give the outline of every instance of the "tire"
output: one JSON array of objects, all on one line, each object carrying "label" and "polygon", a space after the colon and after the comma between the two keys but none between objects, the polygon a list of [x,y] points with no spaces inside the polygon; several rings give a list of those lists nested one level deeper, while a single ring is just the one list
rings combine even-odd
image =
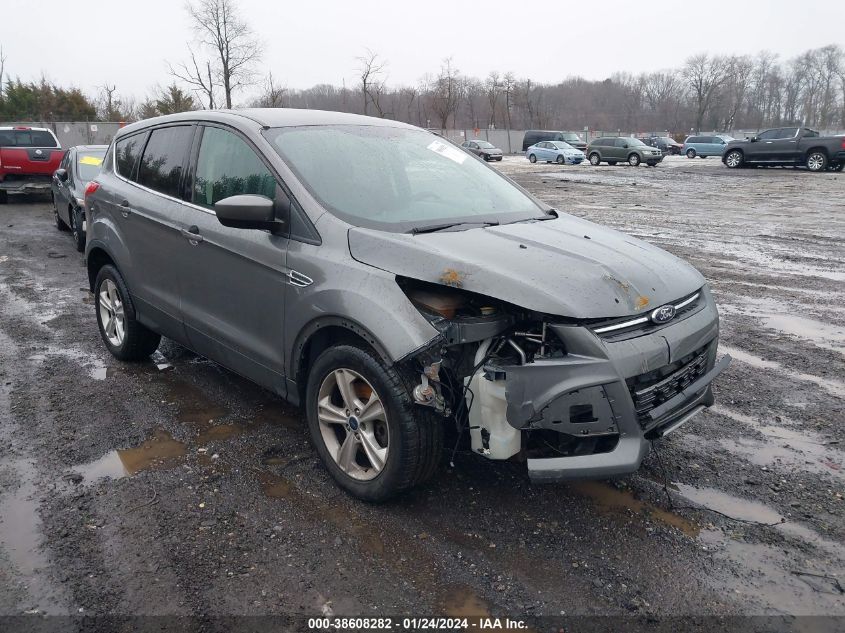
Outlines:
[{"label": "tire", "polygon": [[0,204],[7,204],[8,202],[8,195],[6,190],[0,190]]},{"label": "tire", "polygon": [[489,162],[490,161],[490,157],[486,154],[483,154],[482,157],[485,162]]},{"label": "tire", "polygon": [[[101,336],[110,353],[121,361],[135,361],[147,359],[158,347],[161,336],[145,327],[136,320],[134,306],[123,278],[113,265],[104,265],[98,273],[94,287],[96,319]],[[108,327],[114,334],[108,334],[107,327],[113,320],[116,325]],[[104,324],[103,319],[111,315],[111,320]],[[122,338],[119,334],[122,322]]]},{"label": "tire", "polygon": [[845,162],[841,162],[833,164],[828,168],[832,171],[837,172],[842,172],[845,167]]},{"label": "tire", "polygon": [[529,160],[532,164],[537,162],[537,159],[535,155],[534,154],[530,154],[528,158],[529,158]]},{"label": "tire", "polygon": [[806,161],[806,165],[809,170],[813,172],[819,172],[824,171],[827,167],[828,162],[827,155],[821,151],[813,151],[808,154]]},{"label": "tire", "polygon": [[639,155],[635,153],[633,153],[628,156],[628,161],[627,161],[630,166],[636,167],[640,165],[641,160]]},{"label": "tire", "polygon": [[730,150],[725,157],[725,164],[730,168],[739,168],[743,166],[744,160],[744,156],[742,151],[738,150]]},{"label": "tire", "polygon": [[686,151],[686,154],[687,158],[692,159],[696,157],[696,150],[692,148],[691,148]]},{"label": "tire", "polygon": [[65,231],[69,230],[69,228],[65,222],[61,218],[59,214],[57,205],[54,197],[52,197],[52,201],[54,220],[57,230],[64,232]]},{"label": "tire", "polygon": [[84,252],[86,243],[86,236],[83,227],[82,211],[76,208],[69,211],[72,222],[71,228],[76,249],[79,253]]},{"label": "tire", "polygon": [[595,166],[599,165],[601,161],[600,157],[598,153],[591,153],[589,157],[589,161],[591,165]]},{"label": "tire", "polygon": [[563,165],[565,161],[565,159],[562,155],[558,155],[555,162],[559,165]]},{"label": "tire", "polygon": [[[443,425],[431,409],[414,404],[402,379],[394,368],[386,366],[372,351],[352,345],[340,345],[326,350],[317,358],[309,372],[306,395],[307,420],[312,440],[317,451],[329,472],[338,485],[352,495],[366,501],[383,501],[428,479],[436,472],[442,452]],[[382,409],[369,420],[364,418],[375,397]],[[350,385],[347,398],[342,397],[340,388],[342,384]],[[341,454],[347,445],[349,449],[346,458]],[[359,421],[355,414],[360,408],[362,417]]]}]

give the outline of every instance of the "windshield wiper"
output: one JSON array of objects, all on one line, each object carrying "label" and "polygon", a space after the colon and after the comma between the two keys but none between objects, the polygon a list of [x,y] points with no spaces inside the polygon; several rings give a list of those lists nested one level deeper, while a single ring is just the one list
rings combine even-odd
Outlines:
[{"label": "windshield wiper", "polygon": [[477,226],[481,227],[498,226],[500,222],[496,221],[482,221],[478,222],[460,222],[446,223],[420,227],[414,227],[407,232],[413,235],[436,232],[454,227],[467,225],[468,226]]}]

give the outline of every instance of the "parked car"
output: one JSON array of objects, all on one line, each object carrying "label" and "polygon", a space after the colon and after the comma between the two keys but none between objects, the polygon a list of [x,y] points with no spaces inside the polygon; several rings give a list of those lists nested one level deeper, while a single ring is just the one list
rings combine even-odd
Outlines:
[{"label": "parked car", "polygon": [[542,141],[562,141],[567,143],[573,147],[580,150],[585,150],[587,145],[580,137],[577,133],[573,132],[542,130],[527,130],[524,135],[522,148],[524,153],[528,147]]},{"label": "parked car", "polygon": [[664,136],[650,136],[639,139],[647,145],[660,149],[664,155],[676,155],[681,154],[683,145],[670,137]]},{"label": "parked car", "polygon": [[581,151],[562,141],[542,141],[529,147],[526,151],[526,156],[531,163],[535,163],[539,160],[551,163],[577,165],[581,163],[585,158],[585,154]]},{"label": "parked car", "polygon": [[445,425],[468,430],[472,452],[492,460],[526,454],[529,475],[539,481],[619,475],[637,470],[652,442],[714,403],[711,384],[730,359],[716,360],[719,322],[715,304],[704,278],[690,265],[651,244],[552,209],[501,174],[433,134],[401,122],[342,113],[287,109],[188,112],[136,122],[118,131],[99,175],[85,189],[89,216],[86,261],[99,332],[108,350],[121,361],[145,359],[166,335],[303,407],[316,450],[340,487],[363,499],[380,500],[429,479],[440,465]]},{"label": "parked car", "polygon": [[682,147],[682,151],[687,157],[691,159],[696,157],[703,158],[714,156],[722,156],[728,143],[735,139],[727,135],[699,135],[687,137]]},{"label": "parked car", "polygon": [[82,253],[85,247],[86,231],[86,219],[84,205],[84,192],[88,182],[94,179],[99,172],[108,146],[104,145],[75,146],[67,150],[58,168],[53,174],[52,185],[52,201],[56,225],[59,230],[71,229],[77,250]]},{"label": "parked car", "polygon": [[461,146],[486,161],[494,160],[498,161],[502,160],[503,153],[501,149],[486,141],[478,139],[470,141],[465,141]]},{"label": "parked car", "polygon": [[732,140],[727,146],[722,160],[728,167],[737,168],[749,164],[806,166],[809,170],[818,172],[827,169],[841,172],[845,163],[845,136],[837,136],[821,137],[818,132],[807,128],[787,127],[767,130],[744,140]]},{"label": "parked car", "polygon": [[661,150],[648,146],[638,139],[631,137],[601,137],[591,141],[587,149],[587,156],[591,164],[597,167],[602,161],[614,166],[620,162],[626,162],[633,167],[644,163],[651,167],[655,166],[664,159]]},{"label": "parked car", "polygon": [[63,155],[61,147],[54,133],[50,129],[19,126],[20,127],[0,127],[0,204],[7,202],[8,192],[21,193],[45,193],[50,190],[51,176],[58,167]]}]

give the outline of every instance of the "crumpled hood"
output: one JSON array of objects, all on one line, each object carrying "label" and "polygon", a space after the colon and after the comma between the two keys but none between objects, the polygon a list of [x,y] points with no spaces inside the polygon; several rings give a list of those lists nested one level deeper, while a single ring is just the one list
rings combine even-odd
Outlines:
[{"label": "crumpled hood", "polygon": [[393,233],[358,227],[349,230],[350,253],[356,260],[394,274],[424,281],[454,286],[505,301],[530,310],[574,318],[611,318],[641,313],[683,297],[704,285],[703,276],[687,263],[663,250],[614,230],[572,216],[562,215],[559,219],[456,231],[413,235]]}]

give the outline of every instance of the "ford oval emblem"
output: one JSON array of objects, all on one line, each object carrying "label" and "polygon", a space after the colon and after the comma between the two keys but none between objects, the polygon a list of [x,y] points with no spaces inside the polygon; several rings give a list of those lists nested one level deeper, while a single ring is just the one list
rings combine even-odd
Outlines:
[{"label": "ford oval emblem", "polygon": [[653,310],[650,315],[650,320],[656,324],[663,324],[667,323],[673,319],[676,313],[676,308],[672,305],[664,305]]}]

